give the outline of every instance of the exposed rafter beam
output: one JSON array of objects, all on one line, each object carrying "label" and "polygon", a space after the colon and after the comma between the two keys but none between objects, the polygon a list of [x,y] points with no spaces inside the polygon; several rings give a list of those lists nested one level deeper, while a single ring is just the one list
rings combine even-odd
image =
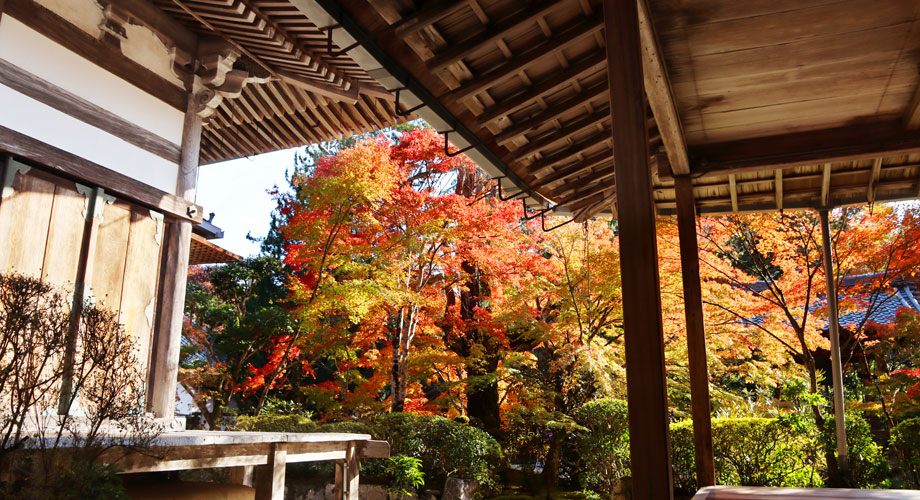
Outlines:
[{"label": "exposed rafter beam", "polygon": [[611,140],[609,130],[605,129],[587,139],[561,151],[547,156],[525,167],[530,174],[538,174],[568,158],[575,157],[576,154],[583,152]]},{"label": "exposed rafter beam", "polygon": [[537,152],[541,150],[567,140],[573,136],[596,127],[599,124],[609,121],[610,117],[608,109],[605,107],[591,114],[576,120],[569,124],[565,125],[560,130],[555,130],[543,137],[521,147],[514,151],[514,155],[521,159]]},{"label": "exposed rafter beam", "polygon": [[412,14],[405,17],[390,27],[395,35],[400,37],[405,38],[450,15],[468,6],[469,2],[468,0],[459,1],[455,0],[435,0],[437,1],[428,2],[419,10]]},{"label": "exposed rafter beam", "polygon": [[559,118],[560,116],[601,96],[606,96],[608,89],[607,80],[590,88],[583,90],[572,98],[563,103],[551,106],[529,118],[523,120],[519,123],[511,126],[499,133],[495,135],[495,141],[500,144],[519,136],[543,124]]},{"label": "exposed rafter beam", "polygon": [[539,17],[564,4],[555,0],[540,0],[527,6],[522,10],[492,25],[484,30],[474,34],[462,42],[451,44],[448,49],[435,56],[428,64],[428,69],[434,72],[440,71],[461,60],[469,54],[487,45],[492,44],[510,32],[517,29],[526,24],[532,22]]},{"label": "exposed rafter beam", "polygon": [[692,156],[700,159],[693,169],[695,177],[710,174],[723,174],[842,161],[850,161],[920,152],[920,134],[904,132],[900,120],[856,125],[831,129],[703,145],[691,149]]},{"label": "exposed rafter beam", "polygon": [[642,45],[644,87],[651,108],[656,120],[663,144],[670,160],[671,168],[675,175],[686,175],[691,172],[686,143],[663,58],[661,54],[646,0],[637,0],[638,4],[640,37]]},{"label": "exposed rafter beam", "polygon": [[606,64],[606,55],[604,51],[596,51],[590,55],[570,65],[567,69],[533,85],[517,95],[502,100],[496,105],[485,110],[483,114],[477,117],[477,120],[482,126],[499,117],[505,116],[526,106],[535,100],[566,86],[571,85],[571,81],[584,75],[598,70]]},{"label": "exposed rafter beam", "polygon": [[541,58],[551,56],[565,49],[576,42],[599,31],[603,26],[602,20],[598,18],[580,20],[567,28],[562,30],[546,41],[499,64],[495,69],[467,82],[463,82],[462,86],[450,92],[448,96],[459,100],[487,89],[516,74]]},{"label": "exposed rafter beam", "polygon": [[584,171],[594,168],[612,165],[613,161],[610,150],[604,150],[597,154],[566,166],[551,174],[539,178],[532,183],[533,189],[541,189],[551,184],[579,174]]}]

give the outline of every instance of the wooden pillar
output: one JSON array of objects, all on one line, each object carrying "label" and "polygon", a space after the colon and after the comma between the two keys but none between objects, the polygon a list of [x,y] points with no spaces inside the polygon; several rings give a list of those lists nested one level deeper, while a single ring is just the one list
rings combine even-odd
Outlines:
[{"label": "wooden pillar", "polygon": [[229,472],[230,472],[229,482],[233,484],[238,484],[248,486],[253,486],[254,466],[243,466],[231,467]]},{"label": "wooden pillar", "polygon": [[668,418],[656,235],[656,229],[649,162],[642,63],[636,0],[603,0],[606,37],[615,167],[622,284],[628,409],[633,498],[664,500],[673,498],[669,445]]},{"label": "wooden pillar", "polygon": [[[165,267],[160,292],[159,322],[155,338],[154,362],[150,392],[150,407],[157,418],[170,418],[174,416],[182,328],[192,226],[188,221],[170,222],[167,232]],[[196,112],[198,106],[194,92],[189,92],[185,116],[176,194],[188,201],[194,201],[195,196],[202,124],[202,119]]]},{"label": "wooden pillar", "polygon": [[260,465],[255,468],[255,500],[284,500],[286,469],[286,443],[273,443],[268,462],[266,465]]},{"label": "wooden pillar", "polygon": [[[706,343],[703,317],[696,222],[695,203],[692,188],[692,182],[689,176],[675,177],[675,187],[677,210],[677,218],[684,300],[688,354],[697,484],[701,487],[715,485],[715,479],[711,421],[711,414]],[[663,155],[659,155],[660,162]]]},{"label": "wooden pillar", "polygon": [[337,500],[359,500],[359,474],[360,464],[358,456],[358,448],[355,442],[349,442],[346,446],[346,459],[337,461],[335,465],[335,483],[334,498]]},{"label": "wooden pillar", "polygon": [[838,468],[841,474],[848,472],[848,458],[842,373],[842,365],[839,340],[839,321],[837,307],[837,294],[835,286],[835,276],[832,256],[829,223],[829,210],[825,208],[819,210],[822,237],[823,259],[825,272],[829,335],[831,344],[832,379],[838,458]]}]

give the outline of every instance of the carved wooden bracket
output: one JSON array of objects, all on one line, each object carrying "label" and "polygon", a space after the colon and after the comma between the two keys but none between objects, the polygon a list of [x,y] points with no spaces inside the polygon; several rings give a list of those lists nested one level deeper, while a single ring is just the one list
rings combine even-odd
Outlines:
[{"label": "carved wooden bracket", "polygon": [[264,77],[254,76],[244,69],[234,68],[241,55],[240,51],[222,39],[216,38],[199,40],[199,54],[197,67],[195,72],[204,88],[195,96],[199,107],[197,112],[202,118],[206,118],[213,114],[217,107],[224,98],[235,98],[240,96],[245,85],[251,83],[267,83],[271,77]]}]

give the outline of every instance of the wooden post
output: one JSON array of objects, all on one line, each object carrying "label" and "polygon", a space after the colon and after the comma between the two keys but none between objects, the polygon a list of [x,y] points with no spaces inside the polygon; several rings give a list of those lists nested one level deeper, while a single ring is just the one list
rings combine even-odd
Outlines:
[{"label": "wooden post", "polygon": [[821,208],[819,212],[822,236],[823,260],[825,271],[827,306],[828,304],[828,323],[831,346],[832,379],[838,458],[838,469],[843,476],[848,470],[848,454],[845,421],[845,412],[842,373],[842,365],[839,341],[839,321],[837,307],[837,295],[835,285],[835,276],[832,256],[829,223],[829,208]]},{"label": "wooden post", "polygon": [[604,0],[603,5],[605,23],[617,197],[622,284],[631,469],[633,482],[632,498],[664,500],[673,498],[669,445],[668,414],[655,221],[649,162],[642,63],[636,0]]},{"label": "wooden post", "polygon": [[286,450],[286,443],[273,443],[268,462],[266,465],[257,466],[255,472],[255,500],[284,500],[286,464],[287,457]]},{"label": "wooden post", "polygon": [[359,500],[359,468],[358,448],[355,442],[349,442],[346,449],[345,474],[345,500]]},{"label": "wooden post", "polygon": [[229,482],[233,484],[238,484],[246,486],[253,486],[254,466],[238,466],[230,468],[230,475]]},{"label": "wooden post", "polygon": [[[150,403],[151,409],[158,418],[170,418],[174,417],[180,348],[189,254],[192,229],[189,221],[171,222],[168,229],[164,274],[160,294],[159,320],[156,334]],[[185,116],[176,194],[188,201],[194,201],[195,196],[202,124],[202,119],[196,112],[198,106],[195,92],[189,92]]]},{"label": "wooden post", "polygon": [[345,460],[337,460],[335,463],[335,475],[334,498],[336,500],[344,500],[345,496]]},{"label": "wooden post", "polygon": [[[690,176],[675,177],[675,186],[677,209],[677,218],[686,325],[694,441],[696,473],[698,487],[713,486],[715,481],[711,420],[711,414],[706,344],[702,304],[697,237],[695,203]],[[659,154],[659,162],[664,155]]]}]

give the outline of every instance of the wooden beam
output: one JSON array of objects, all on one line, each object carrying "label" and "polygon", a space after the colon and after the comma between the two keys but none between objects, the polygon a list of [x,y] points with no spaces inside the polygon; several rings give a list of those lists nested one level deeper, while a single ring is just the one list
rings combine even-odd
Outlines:
[{"label": "wooden beam", "polygon": [[822,179],[821,206],[828,206],[830,190],[831,174],[831,164],[826,162],[823,166]]},{"label": "wooden beam", "polygon": [[731,200],[732,210],[733,213],[738,213],[738,196],[737,192],[736,179],[734,174],[729,174],[729,187]]},{"label": "wooden beam", "polygon": [[[153,366],[149,400],[150,408],[157,418],[174,418],[185,297],[192,229],[190,223],[181,221],[170,224],[167,233],[167,244],[164,250],[164,267],[158,303],[159,311],[154,340]],[[176,195],[190,201],[195,199],[202,126],[202,118],[197,114],[198,102],[196,94],[190,92],[183,127],[181,160],[179,166]],[[196,76],[194,86],[200,85]]]},{"label": "wooden beam", "polygon": [[882,160],[881,158],[876,158],[873,162],[870,178],[870,181],[867,192],[867,197],[869,204],[874,203],[876,197],[877,187],[881,170]]},{"label": "wooden beam", "polygon": [[848,469],[848,453],[845,420],[845,402],[843,390],[842,365],[839,338],[839,321],[837,309],[837,302],[836,277],[833,262],[829,223],[829,209],[819,209],[822,238],[822,252],[825,275],[826,294],[828,311],[828,324],[831,347],[832,382],[837,443],[838,467],[840,477],[845,477]]},{"label": "wooden beam", "polygon": [[346,102],[353,105],[357,102],[359,91],[359,85],[353,85],[351,89],[346,90],[341,87],[312,80],[284,71],[277,71],[277,74],[283,82],[310,92],[338,101]]},{"label": "wooden beam", "polygon": [[546,148],[567,140],[585,131],[593,129],[599,124],[609,121],[610,116],[608,108],[603,108],[589,115],[581,117],[557,130],[550,132],[543,137],[514,150],[513,155],[519,159],[522,159],[539,151]]},{"label": "wooden beam", "polygon": [[689,176],[677,176],[675,180],[675,195],[677,206],[677,220],[683,289],[691,396],[696,474],[698,487],[715,485],[708,364],[702,302],[696,222],[696,212],[692,182]]},{"label": "wooden beam", "polygon": [[656,237],[656,217],[654,212],[648,146],[641,45],[636,0],[603,0],[603,13],[606,27],[607,65],[612,117],[612,133],[617,185],[616,193],[619,213],[619,239],[630,243],[621,247],[620,262],[623,297],[628,410],[633,498],[667,500],[673,498],[670,455],[669,424]]},{"label": "wooden beam", "polygon": [[423,7],[414,13],[405,17],[389,27],[395,35],[401,38],[405,38],[454,13],[468,6],[470,0],[455,1],[457,0],[437,0],[425,3]]},{"label": "wooden beam", "polygon": [[550,56],[562,51],[574,43],[599,31],[603,27],[602,18],[587,18],[561,30],[551,38],[497,65],[495,69],[467,82],[463,82],[462,86],[448,93],[445,97],[449,97],[459,100],[487,89],[516,74],[541,58]]},{"label": "wooden beam", "polygon": [[776,205],[777,210],[782,211],[783,209],[783,175],[781,169],[776,169],[774,173],[774,186]]},{"label": "wooden beam", "polygon": [[196,223],[201,221],[201,208],[193,203],[145,184],[125,175],[0,125],[0,151],[5,152],[41,167],[52,170],[68,178],[103,187],[107,192],[181,219],[185,219]]},{"label": "wooden beam", "polygon": [[41,34],[77,54],[179,110],[186,110],[185,90],[175,85],[141,65],[126,57],[117,47],[96,39],[46,8],[37,4],[31,0],[5,0],[4,12]]},{"label": "wooden beam", "polygon": [[891,121],[855,125],[823,130],[703,145],[691,148],[691,155],[699,160],[692,170],[695,176],[735,173],[795,166],[811,165],[830,162],[851,161],[915,153],[920,152],[920,134],[903,131],[900,119]]},{"label": "wooden beam", "polygon": [[[593,176],[588,183],[581,189],[566,197],[559,200],[557,204],[564,207],[571,208],[579,202],[589,198],[597,193],[609,190],[616,187],[616,182],[614,177],[614,172],[611,172],[603,178]],[[559,193],[572,192],[571,188]],[[604,178],[611,178],[605,181]]]},{"label": "wooden beam", "polygon": [[0,83],[55,109],[94,127],[98,128],[148,152],[174,163],[178,163],[180,150],[179,145],[171,142],[105,109],[36,76],[0,58]]},{"label": "wooden beam", "polygon": [[559,7],[563,4],[555,0],[538,0],[516,13],[495,23],[483,30],[474,34],[461,42],[450,44],[447,49],[438,54],[427,63],[429,71],[438,72],[461,60],[468,55],[489,44],[493,44],[510,32],[514,31]]},{"label": "wooden beam", "polygon": [[511,126],[499,133],[495,135],[495,142],[501,144],[517,137],[532,129],[536,128],[543,124],[557,119],[562,115],[571,111],[571,110],[584,105],[594,99],[607,94],[608,88],[607,82],[605,81],[588,89],[583,90],[572,98],[562,103],[547,108],[531,117],[521,120],[521,122]]},{"label": "wooden beam", "polygon": [[642,44],[644,85],[646,94],[661,135],[662,142],[668,154],[672,170],[675,175],[686,175],[690,173],[690,166],[685,138],[667,72],[667,68],[662,56],[646,0],[637,0],[639,16],[639,27]]},{"label": "wooden beam", "polygon": [[572,64],[563,71],[556,74],[525,89],[518,94],[503,100],[494,106],[485,110],[481,115],[476,118],[480,125],[485,125],[495,119],[512,113],[531,103],[538,98],[571,84],[571,80],[578,78],[586,74],[597,70],[605,65],[606,58],[603,51],[598,51]]}]

